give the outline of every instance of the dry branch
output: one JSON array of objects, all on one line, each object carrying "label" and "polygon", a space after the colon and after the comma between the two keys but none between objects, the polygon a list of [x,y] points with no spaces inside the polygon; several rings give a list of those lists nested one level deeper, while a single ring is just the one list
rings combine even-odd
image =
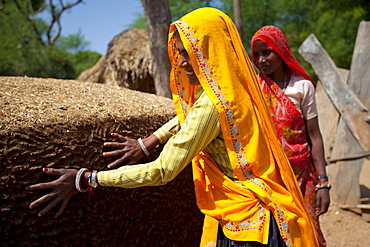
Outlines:
[{"label": "dry branch", "polygon": [[325,161],[329,164],[330,163],[334,163],[338,161],[342,161],[349,160],[359,159],[370,156],[370,150],[368,151],[363,152],[356,154],[343,156],[341,157],[331,159],[327,159],[327,161]]}]

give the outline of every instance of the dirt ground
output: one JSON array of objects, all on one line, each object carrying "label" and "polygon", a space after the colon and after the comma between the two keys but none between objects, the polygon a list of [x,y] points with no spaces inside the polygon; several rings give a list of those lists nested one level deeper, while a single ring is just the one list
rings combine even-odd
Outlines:
[{"label": "dirt ground", "polygon": [[329,209],[327,213],[321,217],[321,227],[328,244],[326,245],[329,247],[370,247],[370,222],[365,221],[365,216],[360,216],[361,211],[344,210],[339,208],[337,204],[332,204]]}]

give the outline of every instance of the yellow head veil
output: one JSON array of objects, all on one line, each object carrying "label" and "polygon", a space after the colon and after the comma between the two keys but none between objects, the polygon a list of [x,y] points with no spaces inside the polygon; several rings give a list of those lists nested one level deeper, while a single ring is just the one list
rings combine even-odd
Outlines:
[{"label": "yellow head veil", "polygon": [[278,224],[282,236],[287,246],[318,246],[310,219],[293,172],[278,140],[254,70],[246,53],[234,24],[231,19],[219,10],[211,8],[201,8],[190,13],[179,20],[171,24],[169,38],[169,56],[172,64],[171,79],[171,87],[176,110],[180,121],[184,121],[195,99],[195,92],[201,86],[193,86],[189,84],[184,71],[176,65],[180,56],[176,50],[174,32],[176,28],[189,55],[194,70],[204,90],[219,112],[221,126],[231,164],[236,175],[244,187],[237,185],[220,172],[211,157],[204,152],[200,153],[193,161],[193,174],[198,206],[206,216],[202,241],[202,247],[215,241],[218,222],[213,219],[220,221],[225,235],[234,240],[257,241],[267,244],[268,238],[269,214],[272,212]]}]

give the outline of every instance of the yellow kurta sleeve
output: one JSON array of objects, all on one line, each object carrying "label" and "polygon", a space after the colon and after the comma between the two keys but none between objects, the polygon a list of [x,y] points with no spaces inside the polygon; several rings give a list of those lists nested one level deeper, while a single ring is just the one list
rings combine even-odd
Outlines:
[{"label": "yellow kurta sleeve", "polygon": [[166,142],[167,141],[180,130],[180,125],[178,117],[176,115],[176,117],[172,119],[165,124],[163,126],[153,133],[159,140],[161,144]]},{"label": "yellow kurta sleeve", "polygon": [[102,171],[98,173],[98,181],[101,186],[107,186],[129,188],[133,188],[145,186],[154,186],[163,185],[175,178],[191,161],[195,156],[220,134],[219,119],[218,113],[213,104],[204,92],[193,106],[186,119],[181,126],[180,130],[177,134],[170,138],[160,155],[155,161],[149,163],[129,166],[124,166],[118,169],[109,171]]}]

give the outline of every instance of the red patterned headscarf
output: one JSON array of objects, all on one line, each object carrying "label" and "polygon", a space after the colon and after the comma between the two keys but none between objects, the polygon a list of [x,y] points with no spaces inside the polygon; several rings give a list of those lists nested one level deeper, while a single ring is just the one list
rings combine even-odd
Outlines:
[{"label": "red patterned headscarf", "polygon": [[266,26],[261,28],[256,32],[252,38],[251,45],[251,50],[252,60],[255,66],[260,70],[255,60],[253,53],[254,43],[256,40],[260,40],[264,42],[267,46],[280,56],[285,63],[290,69],[293,73],[303,77],[304,78],[313,82],[313,80],[304,69],[292,53],[283,32],[277,27],[269,25],[271,26]]}]

